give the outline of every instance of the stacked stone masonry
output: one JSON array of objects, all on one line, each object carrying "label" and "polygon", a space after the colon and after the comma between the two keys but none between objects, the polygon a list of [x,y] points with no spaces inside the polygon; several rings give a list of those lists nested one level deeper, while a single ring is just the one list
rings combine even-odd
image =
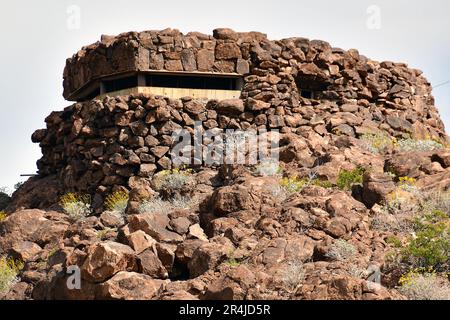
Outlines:
[{"label": "stacked stone masonry", "polygon": [[177,100],[166,97],[146,95],[107,97],[103,99],[76,103],[47,117],[47,128],[35,131],[32,141],[40,144],[43,156],[38,162],[39,176],[58,175],[66,191],[78,191],[105,194],[116,186],[129,187],[131,178],[151,176],[155,171],[172,167],[169,152],[172,145],[171,134],[177,128],[193,128],[195,121],[201,121],[205,129],[246,129],[255,128],[278,129],[283,133],[295,133],[302,135],[311,131],[322,136],[343,135],[358,137],[363,134],[384,132],[394,137],[430,138],[448,141],[431,93],[431,86],[419,70],[408,68],[404,63],[380,62],[370,60],[353,49],[347,51],[331,47],[327,42],[302,38],[290,38],[277,41],[268,40],[265,35],[257,32],[238,33],[228,29],[216,29],[212,36],[194,32],[184,35],[177,30],[167,29],[160,31],[132,32],[113,37],[103,36],[101,41],[84,48],[68,60],[64,73],[64,96],[67,97],[92,81],[107,75],[130,71],[164,70],[170,71],[234,73],[243,75],[244,83],[241,99],[220,101],[195,100],[188,97]]}]

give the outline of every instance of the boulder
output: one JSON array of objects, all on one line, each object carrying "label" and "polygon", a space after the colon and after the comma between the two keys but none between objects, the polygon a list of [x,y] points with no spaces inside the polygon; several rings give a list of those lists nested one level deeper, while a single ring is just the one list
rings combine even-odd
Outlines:
[{"label": "boulder", "polygon": [[92,244],[87,250],[87,255],[86,259],[81,267],[81,272],[82,278],[88,281],[97,283],[102,282],[111,277],[120,271],[138,271],[138,264],[134,250],[128,246],[115,242],[106,242],[104,243],[100,243]]},{"label": "boulder", "polygon": [[134,232],[138,230],[142,230],[143,231],[159,242],[175,243],[183,241],[183,239],[180,235],[167,229],[169,224],[170,220],[166,214],[162,213],[154,213],[150,214],[133,215],[129,219],[129,223],[130,231]]},{"label": "boulder", "polygon": [[28,241],[22,241],[15,243],[12,247],[11,251],[11,255],[12,255],[17,259],[24,262],[33,261],[33,258],[37,258],[35,257],[43,250],[40,246],[35,243]]},{"label": "boulder", "polygon": [[217,189],[212,196],[211,200],[212,208],[217,216],[223,216],[237,211],[244,210],[259,210],[260,200],[258,194],[256,194],[249,188],[238,185],[235,186],[228,186]]},{"label": "boulder", "polygon": [[363,177],[363,198],[364,202],[369,209],[374,205],[383,203],[387,198],[388,195],[396,189],[396,184],[393,182],[391,177],[384,173],[380,173],[366,172]]},{"label": "boulder", "polygon": [[183,264],[187,265],[188,263],[192,258],[196,249],[205,243],[204,241],[197,239],[187,239],[178,245],[175,252],[176,259]]},{"label": "boulder", "polygon": [[223,43],[216,46],[216,50],[215,53],[216,59],[223,60],[227,60],[241,58],[241,52],[239,46],[238,46],[234,43]]},{"label": "boulder", "polygon": [[100,216],[100,221],[105,227],[112,228],[117,228],[123,225],[124,223],[124,219],[120,213],[109,211],[104,211]]},{"label": "boulder", "polygon": [[200,226],[200,224],[195,224],[189,227],[189,232],[188,237],[191,238],[195,238],[204,241],[208,241],[208,239],[204,232],[204,231]]},{"label": "boulder", "polygon": [[138,255],[139,261],[141,267],[142,273],[150,276],[154,278],[166,279],[168,277],[168,273],[160,260],[153,250],[149,248]]},{"label": "boulder", "polygon": [[244,112],[245,107],[244,106],[244,102],[240,99],[228,99],[220,101],[216,106],[216,109],[218,113],[224,115],[235,116],[240,114]]},{"label": "boulder", "polygon": [[233,30],[228,28],[218,28],[213,30],[213,36],[215,39],[224,40],[231,40],[235,41],[238,40],[239,36],[239,34]]},{"label": "boulder", "polygon": [[108,299],[121,300],[152,300],[164,286],[166,281],[154,279],[146,275],[133,272],[127,272],[123,271],[118,273],[113,277],[100,285],[97,291],[96,299],[100,299],[104,300]]},{"label": "boulder", "polygon": [[212,69],[214,65],[215,59],[215,55],[214,51],[205,49],[202,49],[198,51],[197,56],[197,62],[198,70],[201,71],[212,71]]},{"label": "boulder", "polygon": [[149,248],[153,248],[156,244],[156,240],[155,240],[150,236],[143,231],[139,230],[132,233],[127,236],[127,241],[131,248],[133,248],[137,255],[138,254]]},{"label": "boulder", "polygon": [[213,282],[208,286],[203,299],[208,300],[244,300],[246,296],[249,289],[255,286],[256,282],[256,278],[254,272],[245,266],[241,264],[240,266],[233,268],[224,276],[220,278]]},{"label": "boulder", "polygon": [[229,239],[219,237],[219,238],[215,238],[209,243],[205,243],[198,247],[194,252],[192,258],[188,263],[189,273],[191,277],[196,277],[201,275],[207,271],[212,270],[226,259],[235,248]]},{"label": "boulder", "polygon": [[186,234],[189,230],[191,228],[189,228],[192,223],[191,222],[188,218],[184,217],[177,217],[179,218],[172,219],[170,222],[170,226],[172,229],[172,230],[181,235],[182,235]]}]

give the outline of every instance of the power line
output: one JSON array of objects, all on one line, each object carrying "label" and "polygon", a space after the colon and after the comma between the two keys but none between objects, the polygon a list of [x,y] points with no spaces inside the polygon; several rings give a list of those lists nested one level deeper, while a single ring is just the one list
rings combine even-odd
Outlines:
[{"label": "power line", "polygon": [[432,89],[433,89],[443,86],[447,84],[450,84],[450,80],[449,80],[445,82],[444,82],[432,87]]}]

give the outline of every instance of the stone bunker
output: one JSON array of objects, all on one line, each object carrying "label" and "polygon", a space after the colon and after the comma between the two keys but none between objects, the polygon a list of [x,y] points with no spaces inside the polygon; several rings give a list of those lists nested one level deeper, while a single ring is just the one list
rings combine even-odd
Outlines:
[{"label": "stone bunker", "polygon": [[[431,86],[419,70],[411,69],[404,63],[376,62],[360,54],[355,48],[348,51],[333,47],[327,42],[296,37],[279,40],[269,40],[266,35],[258,32],[239,33],[229,29],[215,29],[212,36],[195,32],[184,34],[171,28],[159,31],[129,32],[114,36],[102,36],[100,41],[83,48],[67,61],[64,73],[64,97],[75,103],[61,111],[52,112],[46,119],[47,128],[35,131],[32,141],[41,145],[43,156],[38,162],[38,179],[51,177],[61,184],[60,192],[87,192],[101,199],[112,190],[119,188],[130,189],[151,177],[155,172],[173,167],[169,152],[173,144],[170,133],[180,128],[193,130],[194,121],[201,121],[204,130],[215,129],[219,133],[227,129],[276,129],[285,135],[294,134],[308,139],[314,136],[326,140],[335,135],[358,137],[364,134],[385,133],[393,137],[427,138],[446,141],[447,137],[431,94]],[[322,151],[309,146],[301,152],[304,167],[312,167]]]}]

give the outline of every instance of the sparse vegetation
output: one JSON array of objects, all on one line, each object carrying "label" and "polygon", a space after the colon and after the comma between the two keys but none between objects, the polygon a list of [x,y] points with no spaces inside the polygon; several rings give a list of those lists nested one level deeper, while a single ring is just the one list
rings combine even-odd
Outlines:
[{"label": "sparse vegetation", "polygon": [[55,247],[49,251],[47,255],[47,260],[56,254],[59,250],[59,248],[57,247]]},{"label": "sparse vegetation", "polygon": [[300,179],[296,177],[292,177],[290,178],[286,177],[280,180],[280,186],[284,188],[288,193],[294,193],[299,192],[306,186],[308,182],[307,179]]},{"label": "sparse vegetation", "polygon": [[400,152],[413,152],[430,151],[444,148],[445,147],[441,142],[436,140],[429,137],[422,140],[420,139],[407,138],[405,139],[398,139],[391,137],[386,133],[380,133],[378,134],[365,134],[359,137],[361,141],[363,141],[365,148],[373,153],[382,153],[387,150],[392,148]]},{"label": "sparse vegetation", "polygon": [[59,203],[62,208],[67,215],[73,220],[78,220],[86,217],[91,214],[91,199],[89,195],[85,195],[73,193],[68,193],[61,197]]},{"label": "sparse vegetation", "polygon": [[362,184],[363,180],[363,176],[365,171],[365,169],[360,167],[358,167],[353,170],[347,171],[349,170],[341,170],[338,177],[337,182],[336,184],[339,189],[344,190],[350,190],[354,184]]},{"label": "sparse vegetation", "polygon": [[373,153],[381,153],[388,149],[393,147],[395,139],[391,138],[387,133],[381,133],[377,134],[365,134],[361,136],[360,135],[360,140],[362,140],[366,149]]},{"label": "sparse vegetation", "polygon": [[450,270],[450,200],[449,193],[438,190],[432,190],[424,191],[417,187],[415,179],[408,177],[401,177],[396,191],[390,195],[384,207],[384,213],[373,218],[372,227],[399,234],[401,238],[391,236],[385,240],[394,248],[387,257],[393,269],[411,270],[402,277],[400,291],[411,299],[437,299],[435,290],[440,290],[445,284],[443,280]]},{"label": "sparse vegetation", "polygon": [[17,280],[17,276],[23,267],[23,263],[15,260],[11,258],[0,257],[0,293],[7,293]]},{"label": "sparse vegetation", "polygon": [[116,191],[108,196],[105,200],[104,207],[105,205],[106,210],[111,211],[117,213],[121,215],[124,215],[128,204],[129,196],[127,192],[125,191]]},{"label": "sparse vegetation", "polygon": [[170,200],[164,200],[158,197],[156,197],[148,200],[144,200],[140,205],[139,210],[140,213],[166,213],[176,209],[189,209],[193,207],[197,204],[197,200],[195,198],[185,197],[176,197]]},{"label": "sparse vegetation", "polygon": [[283,171],[278,162],[270,161],[265,161],[255,166],[254,174],[265,177],[266,176],[275,176],[280,175]]},{"label": "sparse vegetation", "polygon": [[450,190],[445,192],[440,190],[430,190],[422,193],[421,202],[421,207],[424,213],[431,213],[434,211],[440,211],[450,216]]},{"label": "sparse vegetation", "polygon": [[351,264],[347,271],[350,276],[354,278],[362,279],[366,279],[368,276],[368,271],[365,269],[361,268],[354,264]]},{"label": "sparse vegetation", "polygon": [[283,202],[289,195],[289,193],[283,186],[279,185],[275,185],[269,184],[271,185],[266,185],[264,186],[266,191],[271,194],[274,198],[281,202]]},{"label": "sparse vegetation", "polygon": [[332,182],[323,180],[317,179],[313,179],[315,180],[312,180],[311,184],[315,186],[319,186],[325,188],[333,188],[334,186]]},{"label": "sparse vegetation", "polygon": [[418,191],[418,189],[416,185],[416,179],[409,177],[405,176],[407,177],[400,177],[399,180],[399,188],[402,190],[412,193],[414,193]]},{"label": "sparse vegetation", "polygon": [[385,204],[383,206],[383,211],[389,214],[393,214],[394,215],[399,216],[406,213],[409,217],[413,217],[419,210],[419,203],[414,194],[411,193],[412,189],[407,191],[400,187],[394,191],[387,196]]},{"label": "sparse vegetation", "polygon": [[288,263],[282,272],[282,280],[285,285],[287,285],[290,290],[294,290],[303,282],[305,277],[305,273],[304,266],[302,262],[298,260],[296,260]]},{"label": "sparse vegetation", "polygon": [[165,170],[161,171],[154,176],[153,181],[154,188],[158,191],[176,191],[180,190],[188,184],[193,181],[192,172],[191,170],[173,169],[171,170]]},{"label": "sparse vegetation", "polygon": [[229,259],[225,261],[225,265],[226,264],[232,267],[237,267],[241,265],[241,262],[234,258],[229,258]]},{"label": "sparse vegetation", "polygon": [[450,286],[449,281],[445,278],[436,274],[435,272],[429,272],[421,273],[420,271],[412,270],[400,278],[398,291],[411,300],[450,300]]},{"label": "sparse vegetation", "polygon": [[431,214],[436,211],[440,211],[449,214],[450,210],[450,193],[437,190],[433,190],[425,191],[418,188],[415,184],[415,179],[407,177],[400,178],[398,189],[387,196],[387,200],[382,209],[383,213],[378,215],[373,218],[372,225],[375,229],[394,232],[403,232],[410,233],[414,231],[415,219],[422,216]]},{"label": "sparse vegetation", "polygon": [[299,178],[295,176],[293,177],[284,177],[280,182],[280,186],[288,193],[294,193],[299,192],[306,187],[311,185],[318,186],[326,188],[332,188],[333,184],[330,182],[317,179],[317,174],[313,171],[305,178]]},{"label": "sparse vegetation", "polygon": [[386,238],[386,243],[390,244],[396,248],[400,248],[402,245],[402,244],[401,240],[394,236],[388,236],[390,237]]},{"label": "sparse vegetation", "polygon": [[14,186],[14,189],[17,190],[25,183],[22,181],[21,182],[17,182]]},{"label": "sparse vegetation", "polygon": [[118,229],[110,228],[106,228],[97,232],[97,238],[102,241],[106,239],[108,235],[108,233],[116,231]]},{"label": "sparse vegetation", "polygon": [[430,139],[423,140],[409,139],[401,139],[395,142],[395,149],[401,152],[430,151],[431,151],[444,148],[443,144],[437,141]]},{"label": "sparse vegetation", "polygon": [[395,233],[409,233],[413,232],[413,217],[408,213],[391,214],[391,213],[384,211],[376,215],[372,219],[371,226],[373,230]]},{"label": "sparse vegetation", "polygon": [[416,232],[409,240],[406,246],[401,251],[401,253],[403,260],[414,267],[431,267],[438,270],[443,270],[450,271],[448,261],[449,263],[450,251],[450,220],[447,214],[440,211],[435,211],[430,214],[428,214],[416,219],[414,227]]},{"label": "sparse vegetation", "polygon": [[352,258],[356,255],[357,251],[357,249],[351,244],[344,240],[340,239],[338,239],[332,244],[325,255],[329,259],[338,261],[347,260]]}]

